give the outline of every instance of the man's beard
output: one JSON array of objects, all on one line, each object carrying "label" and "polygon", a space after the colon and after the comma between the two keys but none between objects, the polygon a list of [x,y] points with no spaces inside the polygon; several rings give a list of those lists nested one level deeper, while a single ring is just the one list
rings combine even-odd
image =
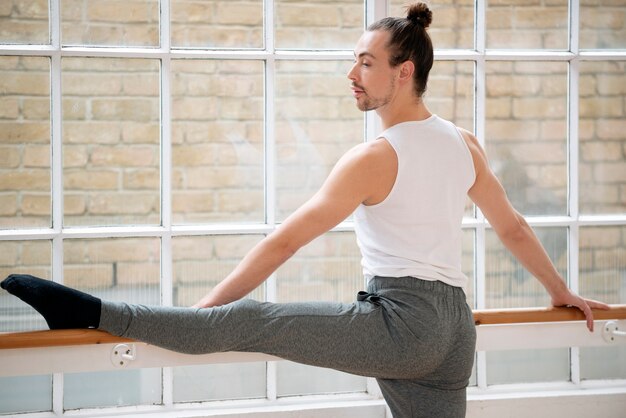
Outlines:
[{"label": "man's beard", "polygon": [[391,97],[380,98],[382,99],[371,98],[368,96],[362,101],[357,101],[357,106],[359,110],[364,111],[376,110],[376,109],[389,103]]},{"label": "man's beard", "polygon": [[[391,101],[395,87],[395,77],[390,80],[390,84],[387,93],[384,97],[380,98],[374,98],[369,96],[366,91],[362,89],[364,91],[362,101],[357,100],[356,104],[359,110],[366,111],[375,110],[387,104]],[[358,86],[356,87],[362,88]]]}]

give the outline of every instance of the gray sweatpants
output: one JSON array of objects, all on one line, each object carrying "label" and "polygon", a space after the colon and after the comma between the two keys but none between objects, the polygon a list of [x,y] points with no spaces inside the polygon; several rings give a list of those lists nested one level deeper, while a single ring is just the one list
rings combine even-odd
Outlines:
[{"label": "gray sweatpants", "polygon": [[376,378],[390,410],[395,418],[460,418],[465,416],[466,389],[472,368],[475,348],[475,329],[471,312],[462,289],[439,282],[426,281],[410,277],[400,278],[376,278],[370,281],[367,292],[359,292],[355,303],[314,302],[296,303],[273,303],[242,300],[218,307],[203,309],[160,307],[103,302],[100,328],[113,334],[138,340],[179,352],[195,354],[228,351],[261,352],[304,364],[330,368],[354,374]]}]

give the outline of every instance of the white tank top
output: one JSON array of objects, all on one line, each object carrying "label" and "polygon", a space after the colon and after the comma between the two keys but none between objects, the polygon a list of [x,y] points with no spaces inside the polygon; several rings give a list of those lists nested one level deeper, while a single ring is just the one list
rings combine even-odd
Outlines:
[{"label": "white tank top", "polygon": [[467,201],[467,192],[474,182],[475,176],[473,161],[468,147],[457,128],[450,122],[433,115],[426,120],[405,122],[393,126],[381,133],[378,139],[383,138],[389,142],[397,154],[398,168],[396,179],[392,189],[385,200],[375,205],[359,205],[354,215],[356,236],[362,255],[363,274],[369,279],[375,276],[392,277],[403,277],[410,276],[426,280],[439,281],[465,289],[468,280],[461,270],[462,219]]}]

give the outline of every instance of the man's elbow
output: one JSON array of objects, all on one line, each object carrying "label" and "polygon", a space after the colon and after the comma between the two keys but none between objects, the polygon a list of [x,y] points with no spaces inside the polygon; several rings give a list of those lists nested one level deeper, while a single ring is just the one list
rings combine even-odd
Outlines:
[{"label": "man's elbow", "polygon": [[516,212],[515,219],[508,223],[505,228],[501,228],[501,231],[496,231],[499,237],[505,244],[508,243],[520,242],[527,238],[530,227],[522,215]]},{"label": "man's elbow", "polygon": [[288,239],[288,237],[284,236],[279,236],[279,234],[270,234],[266,239],[266,246],[268,244],[270,252],[279,258],[284,261],[290,258],[299,250],[300,246],[296,244],[293,240]]}]

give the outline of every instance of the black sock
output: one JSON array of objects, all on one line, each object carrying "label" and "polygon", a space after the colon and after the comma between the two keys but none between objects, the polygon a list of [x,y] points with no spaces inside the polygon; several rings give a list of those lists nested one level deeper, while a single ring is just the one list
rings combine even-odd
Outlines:
[{"label": "black sock", "polygon": [[50,329],[97,328],[100,321],[101,300],[83,292],[46,280],[29,275],[17,274],[12,274],[0,283],[1,287],[30,305],[44,317]]}]

